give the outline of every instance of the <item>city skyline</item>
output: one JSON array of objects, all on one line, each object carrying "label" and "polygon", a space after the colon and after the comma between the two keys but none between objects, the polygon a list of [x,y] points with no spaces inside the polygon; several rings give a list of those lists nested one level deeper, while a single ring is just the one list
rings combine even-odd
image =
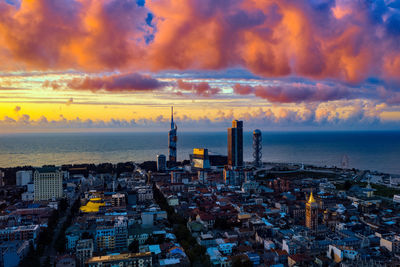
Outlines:
[{"label": "city skyline", "polygon": [[[344,0],[330,1],[254,1],[250,0],[228,1],[135,1],[131,0],[94,2],[79,0],[56,3],[46,0],[29,1],[1,1],[0,6],[0,61],[0,132],[79,131],[131,130],[136,131],[155,130],[162,131],[169,122],[169,107],[173,105],[179,108],[174,117],[183,124],[182,130],[203,128],[224,130],[233,119],[244,120],[253,128],[287,130],[396,130],[400,129],[400,108],[399,75],[400,71],[399,30],[399,6],[393,1],[356,2]],[[35,23],[29,23],[29,18],[35,18]]]},{"label": "city skyline", "polygon": [[400,0],[0,0],[0,267],[68,266],[73,267],[134,266],[153,267],[299,267],[400,266],[400,75]]}]

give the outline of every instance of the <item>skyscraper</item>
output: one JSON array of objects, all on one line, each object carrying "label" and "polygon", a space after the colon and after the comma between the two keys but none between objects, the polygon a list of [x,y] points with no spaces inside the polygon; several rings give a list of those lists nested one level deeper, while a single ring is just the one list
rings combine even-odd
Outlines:
[{"label": "skyscraper", "polygon": [[318,204],[314,198],[312,192],[311,193],[308,201],[306,204],[306,227],[308,228],[315,234],[317,233],[318,223]]},{"label": "skyscraper", "polygon": [[234,120],[232,123],[232,128],[228,128],[228,165],[232,166],[239,167],[243,166],[243,121]]},{"label": "skyscraper", "polygon": [[253,154],[254,160],[254,164],[256,167],[260,167],[262,164],[262,134],[260,130],[258,129],[257,129],[253,131],[253,150],[254,148]]},{"label": "skyscraper", "polygon": [[162,172],[164,172],[166,169],[166,156],[162,154],[158,155],[157,156],[157,171]]},{"label": "skyscraper", "polygon": [[171,107],[171,128],[168,135],[169,143],[169,161],[172,162],[176,162],[177,158],[177,127],[173,119],[173,107]]}]

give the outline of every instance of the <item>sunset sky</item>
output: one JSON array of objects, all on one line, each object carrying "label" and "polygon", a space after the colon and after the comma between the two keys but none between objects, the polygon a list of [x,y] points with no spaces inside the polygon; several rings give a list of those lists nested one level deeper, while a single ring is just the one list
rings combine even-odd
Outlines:
[{"label": "sunset sky", "polygon": [[179,130],[224,130],[232,119],[243,119],[246,127],[276,130],[400,130],[400,1],[378,0],[96,0],[0,0],[0,132],[77,131],[127,130],[131,131],[164,130],[169,126],[170,106],[175,106],[175,116]]}]

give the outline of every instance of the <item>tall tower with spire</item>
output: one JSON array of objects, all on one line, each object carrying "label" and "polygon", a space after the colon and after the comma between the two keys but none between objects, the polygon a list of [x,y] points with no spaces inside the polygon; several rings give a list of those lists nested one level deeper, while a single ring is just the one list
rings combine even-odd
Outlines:
[{"label": "tall tower with spire", "polygon": [[309,198],[309,199],[306,204],[306,227],[308,228],[315,234],[317,233],[318,223],[318,204],[314,198],[313,195],[312,191]]},{"label": "tall tower with spire", "polygon": [[174,124],[173,113],[173,107],[171,107],[171,127],[168,135],[169,143],[169,161],[172,162],[176,162],[177,158],[177,127],[175,123]]}]

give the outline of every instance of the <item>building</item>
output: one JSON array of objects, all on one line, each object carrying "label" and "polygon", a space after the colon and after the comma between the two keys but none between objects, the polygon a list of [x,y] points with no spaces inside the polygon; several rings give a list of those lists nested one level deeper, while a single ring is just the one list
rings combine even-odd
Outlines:
[{"label": "building", "polygon": [[398,203],[400,203],[400,195],[394,195],[393,198],[393,202]]},{"label": "building", "polygon": [[118,252],[127,248],[128,228],[128,221],[126,217],[122,217],[122,215],[120,218],[119,216],[114,224],[115,234],[115,248]]},{"label": "building", "polygon": [[135,191],[130,191],[128,192],[127,193],[127,204],[131,206],[134,205],[136,205],[138,201],[138,193]]},{"label": "building", "polygon": [[171,174],[171,183],[189,183],[191,180],[192,175],[190,172],[182,171],[171,171],[170,176]]},{"label": "building", "polygon": [[179,199],[178,197],[174,195],[171,195],[167,197],[167,202],[169,206],[174,207],[179,205]]},{"label": "building", "polygon": [[177,126],[174,122],[173,117],[173,107],[171,107],[171,129],[170,129],[168,137],[169,141],[169,161],[172,162],[176,162],[177,158]]},{"label": "building", "polygon": [[24,241],[18,240],[20,241],[9,241],[0,243],[0,266],[5,267],[15,267],[19,266],[20,261],[26,256],[29,250],[29,243],[28,241]]},{"label": "building", "polygon": [[154,213],[152,212],[142,212],[141,215],[142,226],[145,227],[149,227],[153,226],[154,222]]},{"label": "building", "polygon": [[262,165],[262,134],[260,130],[258,129],[257,129],[253,131],[253,152],[254,162],[254,166],[259,167]]},{"label": "building", "polygon": [[85,266],[85,262],[90,258],[93,256],[94,247],[93,244],[93,240],[91,239],[84,239],[78,241],[76,246],[76,250],[77,266],[81,267]]},{"label": "building", "polygon": [[391,252],[396,253],[400,253],[400,235],[391,235],[389,236],[380,238],[380,245],[381,247],[385,247],[387,249]]},{"label": "building", "polygon": [[318,204],[314,198],[312,192],[311,193],[308,201],[306,204],[306,227],[310,229],[314,234],[317,232],[318,224]]},{"label": "building", "polygon": [[227,165],[228,159],[227,161],[227,156],[222,155],[214,154],[209,153],[209,157],[210,165],[213,166],[218,167],[222,167],[226,165]]},{"label": "building", "polygon": [[373,189],[371,185],[369,180],[368,179],[368,183],[364,191],[364,192],[368,198],[370,198],[374,196],[374,191],[375,191],[377,190]]},{"label": "building", "polygon": [[99,251],[113,251],[115,248],[115,240],[116,236],[115,234],[115,230],[113,226],[101,226],[97,228],[95,237],[96,239],[96,250]]},{"label": "building", "polygon": [[233,166],[239,166],[239,167],[243,166],[243,121],[234,120],[232,123],[232,128],[228,128],[228,165]]},{"label": "building", "polygon": [[194,148],[193,150],[193,154],[190,155],[191,163],[192,167],[199,169],[209,169],[210,167],[210,162],[208,153],[208,149],[204,148]]},{"label": "building", "polygon": [[93,257],[87,260],[87,267],[113,266],[118,266],[122,267],[129,266],[141,266],[145,267],[149,266],[153,266],[152,257],[151,252],[144,252],[140,253],[124,253],[116,255],[112,255]]},{"label": "building", "polygon": [[5,186],[5,178],[4,180],[5,176],[4,172],[0,170],[0,187]]},{"label": "building", "polygon": [[138,199],[139,202],[145,202],[153,199],[153,189],[149,186],[145,187],[142,187],[137,189]]},{"label": "building", "polygon": [[20,226],[10,227],[0,229],[0,241],[2,242],[6,241],[19,240],[26,240],[36,242],[34,241],[38,238],[40,231],[40,226],[38,225],[28,225],[24,226]]},{"label": "building", "polygon": [[112,195],[112,205],[115,207],[125,206],[126,204],[125,198],[125,194],[119,193],[117,193]]},{"label": "building", "polygon": [[345,259],[351,260],[351,261],[355,260],[358,254],[358,252],[352,249],[348,249],[347,247],[338,246],[334,245],[329,245],[327,253],[327,257],[334,261],[335,263],[339,263]]},{"label": "building", "polygon": [[32,171],[17,171],[16,174],[16,186],[24,186],[31,182],[32,180]]},{"label": "building", "polygon": [[66,254],[68,255],[63,255],[58,257],[57,260],[57,264],[56,262],[55,267],[75,267],[76,265],[76,260],[74,256],[72,255],[70,255]]},{"label": "building", "polygon": [[53,167],[42,167],[44,168],[39,168],[35,170],[34,175],[34,200],[36,201],[56,199],[63,197],[63,182],[62,173],[57,168]]},{"label": "building", "polygon": [[70,229],[70,227],[67,231],[66,236],[66,249],[69,250],[74,250],[78,241],[79,241],[80,237],[80,233],[77,231],[69,231]]},{"label": "building", "polygon": [[166,169],[166,156],[162,154],[158,155],[157,156],[157,171],[160,172],[164,172]]},{"label": "building", "polygon": [[225,184],[235,186],[242,186],[245,180],[245,173],[243,169],[230,166],[225,166],[224,170],[223,171],[223,176]]},{"label": "building", "polygon": [[25,192],[21,194],[21,200],[24,201],[33,201],[34,199],[34,193],[32,192]]}]

